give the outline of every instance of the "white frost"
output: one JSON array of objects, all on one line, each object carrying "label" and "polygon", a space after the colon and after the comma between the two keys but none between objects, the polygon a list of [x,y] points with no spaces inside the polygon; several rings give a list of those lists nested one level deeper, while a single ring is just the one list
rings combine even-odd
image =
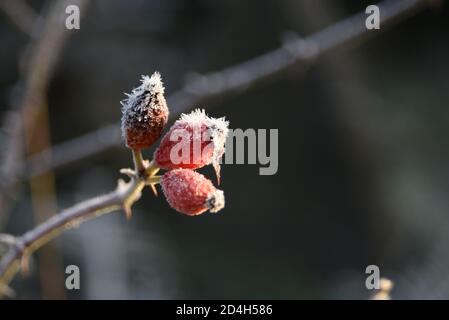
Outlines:
[{"label": "white frost", "polygon": [[212,160],[212,164],[216,172],[218,180],[220,180],[220,169],[219,160],[225,151],[224,146],[229,132],[228,125],[229,127],[229,122],[225,120],[225,117],[219,118],[214,118],[207,116],[204,109],[194,109],[191,113],[187,114],[182,114],[179,120],[176,121],[176,124],[189,126],[192,127],[199,126],[204,123],[209,130],[210,137],[209,137],[212,141],[214,148]]},{"label": "white frost", "polygon": [[148,107],[151,96],[154,96],[158,94],[164,94],[165,88],[164,88],[160,73],[156,71],[151,76],[145,75],[141,75],[141,85],[136,88],[132,89],[131,93],[124,93],[128,97],[120,102],[122,106],[122,134],[125,135],[125,127],[130,123],[127,123],[133,119],[137,119],[140,122],[146,119],[146,113],[144,109]]}]

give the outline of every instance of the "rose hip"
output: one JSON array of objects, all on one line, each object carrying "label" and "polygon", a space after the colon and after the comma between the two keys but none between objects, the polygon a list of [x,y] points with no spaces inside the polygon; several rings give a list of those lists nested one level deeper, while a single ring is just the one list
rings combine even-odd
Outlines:
[{"label": "rose hip", "polygon": [[224,207],[224,192],[215,188],[211,181],[201,174],[192,170],[186,169],[175,169],[165,173],[161,179],[161,185],[167,200],[171,207],[180,212],[191,216],[200,214],[208,210],[211,212],[217,212]]},{"label": "rose hip", "polygon": [[159,73],[155,72],[151,77],[143,76],[141,82],[143,83],[138,87],[132,90],[131,94],[127,94],[127,98],[122,102],[122,134],[125,140],[126,146],[132,149],[139,150],[150,147],[155,141],[159,139],[168,119],[169,112],[164,95],[164,87]]}]

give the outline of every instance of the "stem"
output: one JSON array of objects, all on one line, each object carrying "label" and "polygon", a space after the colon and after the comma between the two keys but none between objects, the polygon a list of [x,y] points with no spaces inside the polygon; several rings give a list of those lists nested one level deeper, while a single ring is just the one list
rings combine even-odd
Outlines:
[{"label": "stem", "polygon": [[146,179],[146,185],[152,185],[159,184],[161,180],[161,176],[151,176]]},{"label": "stem", "polygon": [[132,153],[133,157],[134,167],[137,173],[141,173],[145,170],[143,157],[140,149],[132,149]]},{"label": "stem", "polygon": [[[131,206],[141,197],[141,192],[146,185],[153,185],[160,182],[160,177],[156,176],[152,176],[140,175],[136,173],[127,184],[121,179],[116,190],[108,194],[87,200],[65,210],[33,229],[18,238],[2,236],[2,239],[11,240],[9,251],[4,255],[0,261],[0,297],[6,293],[8,284],[13,278],[21,267],[26,267],[26,262],[31,254],[53,239],[58,236],[66,230],[77,227],[83,222],[123,208],[128,219],[131,215]],[[133,151],[135,170],[139,169],[144,171],[144,162],[140,151]]]},{"label": "stem", "polygon": [[[64,231],[72,228],[87,220],[100,215],[120,209],[124,200],[124,195],[128,190],[124,191],[119,189],[109,194],[88,200],[63,211],[59,214],[54,216],[45,222],[17,239],[0,261],[0,294],[1,296],[3,287],[8,285],[19,269],[21,260],[28,257],[35,251],[54,238],[58,236]],[[130,184],[129,189],[133,188],[135,184]]]}]

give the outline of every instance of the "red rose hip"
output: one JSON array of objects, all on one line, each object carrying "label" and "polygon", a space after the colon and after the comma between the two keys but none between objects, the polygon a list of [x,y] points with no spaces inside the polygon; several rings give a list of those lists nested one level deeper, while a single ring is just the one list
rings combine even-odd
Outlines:
[{"label": "red rose hip", "polygon": [[217,212],[223,208],[225,203],[223,191],[215,188],[211,181],[201,174],[192,170],[186,169],[175,169],[165,173],[161,179],[161,186],[167,200],[171,207],[180,212],[191,216],[200,214],[208,210],[211,212]]},{"label": "red rose hip", "polygon": [[207,116],[204,110],[197,109],[189,114],[182,114],[165,135],[162,140],[154,155],[155,164],[164,169],[169,170],[180,168],[189,169],[197,169],[212,163],[219,180],[220,170],[219,160],[225,151],[225,144],[228,133],[228,122],[223,118],[212,118]]}]

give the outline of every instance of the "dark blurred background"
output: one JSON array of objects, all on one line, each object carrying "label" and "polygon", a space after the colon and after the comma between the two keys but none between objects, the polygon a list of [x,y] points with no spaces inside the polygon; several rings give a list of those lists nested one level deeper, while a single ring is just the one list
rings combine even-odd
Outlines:
[{"label": "dark blurred background", "polygon": [[[135,206],[129,223],[121,212],[107,215],[69,231],[32,259],[30,276],[16,278],[11,285],[19,298],[119,299],[222,298],[244,299],[369,298],[372,293],[365,288],[366,265],[379,265],[381,275],[395,281],[392,298],[449,298],[449,80],[449,24],[447,3],[426,9],[360,44],[332,50],[308,68],[294,67],[281,76],[256,88],[191,107],[203,107],[211,116],[226,116],[232,128],[279,129],[279,170],[275,176],[259,176],[259,165],[223,165],[221,187],[226,194],[226,208],[218,214],[205,214],[192,219],[170,209],[162,195],[155,199],[149,189]],[[59,57],[48,87],[48,124],[42,119],[32,137],[38,141],[44,129],[53,145],[117,122],[121,115],[119,102],[138,82],[141,75],[161,71],[168,95],[183,86],[189,74],[216,71],[278,48],[287,30],[304,37],[364,9],[370,1],[292,0],[268,1],[181,0],[121,1],[92,0],[81,9],[81,30],[73,30]],[[130,152],[122,145],[58,169],[33,182],[23,181],[7,209],[2,209],[0,232],[20,234],[30,229],[39,219],[39,208],[66,208],[81,200],[113,189],[119,176],[118,169],[132,165]],[[0,14],[0,103],[1,119],[7,116],[21,74],[20,68],[30,37],[19,29],[6,14]],[[81,271],[81,290],[68,292],[64,286],[65,266],[77,264]],[[45,14],[51,1],[26,1],[35,12]],[[7,133],[3,131],[0,143],[2,153]],[[212,170],[201,170],[212,177]]]}]

